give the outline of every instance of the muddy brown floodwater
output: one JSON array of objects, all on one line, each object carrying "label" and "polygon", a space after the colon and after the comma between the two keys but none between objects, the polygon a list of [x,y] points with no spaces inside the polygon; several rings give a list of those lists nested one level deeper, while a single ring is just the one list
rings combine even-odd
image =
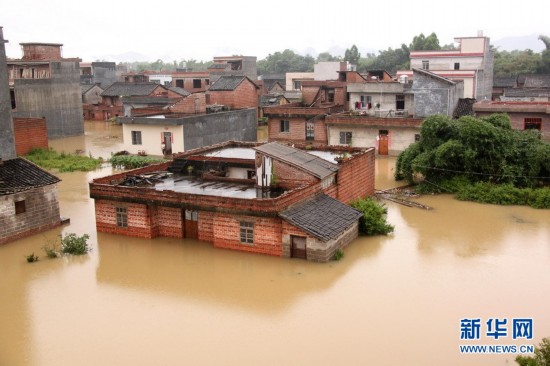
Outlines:
[{"label": "muddy brown floodwater", "polygon": [[[395,225],[395,234],[385,237],[357,238],[346,250],[342,261],[322,264],[215,249],[210,244],[192,240],[158,239],[150,240],[96,233],[93,202],[89,199],[87,183],[94,178],[112,173],[110,166],[91,173],[63,173],[58,188],[62,215],[72,218],[70,225],[0,247],[0,365],[352,365],[514,365],[515,354],[460,354],[459,345],[509,345],[538,344],[543,337],[550,336],[550,211],[519,207],[505,207],[456,201],[450,196],[425,196],[418,200],[435,208],[432,212],[388,202],[389,221]],[[58,150],[84,150],[85,154],[107,157],[122,146],[120,127],[97,123],[86,123],[86,136],[53,141],[51,146]],[[92,252],[84,256],[47,260],[41,248],[63,231],[91,235]],[[513,339],[510,326],[506,337],[495,340],[486,335],[486,321],[491,318],[533,318],[533,340]],[[399,185],[392,180],[395,158],[377,159],[377,189]],[[460,319],[481,318],[482,325],[479,340],[460,340]],[[41,261],[29,265],[23,256],[32,252],[40,255]]]}]

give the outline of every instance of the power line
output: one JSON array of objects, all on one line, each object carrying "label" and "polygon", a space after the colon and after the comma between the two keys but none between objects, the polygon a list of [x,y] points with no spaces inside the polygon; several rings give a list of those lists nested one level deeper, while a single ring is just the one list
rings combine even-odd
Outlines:
[{"label": "power line", "polygon": [[417,167],[434,170],[444,171],[456,173],[460,173],[478,175],[490,176],[505,177],[521,178],[544,179],[550,179],[550,177],[532,176],[521,175],[501,174],[484,173],[478,172],[472,172],[460,170],[456,170],[441,168],[431,167],[419,165],[415,165],[415,167]]}]

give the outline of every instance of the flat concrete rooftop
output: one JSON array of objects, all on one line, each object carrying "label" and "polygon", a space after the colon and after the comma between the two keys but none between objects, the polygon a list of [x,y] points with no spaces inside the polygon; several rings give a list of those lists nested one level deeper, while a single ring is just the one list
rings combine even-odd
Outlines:
[{"label": "flat concrete rooftop", "polygon": [[203,155],[205,156],[209,156],[221,158],[235,158],[255,160],[255,152],[252,148],[242,147],[227,147],[229,148],[224,148],[208,152]]},{"label": "flat concrete rooftop", "polygon": [[205,181],[196,177],[192,177],[175,174],[161,180],[163,182],[156,183],[153,189],[161,191],[167,190],[182,193],[201,195],[206,195],[224,197],[229,197],[247,199],[253,199],[257,198],[256,188],[252,185],[215,181]]}]

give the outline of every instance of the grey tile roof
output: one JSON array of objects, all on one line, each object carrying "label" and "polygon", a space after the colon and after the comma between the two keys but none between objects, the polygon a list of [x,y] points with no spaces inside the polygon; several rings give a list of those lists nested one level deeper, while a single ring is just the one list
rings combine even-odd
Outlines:
[{"label": "grey tile roof", "polygon": [[292,206],[278,215],[288,222],[321,240],[326,241],[338,238],[343,232],[357,221],[362,216],[361,212],[335,199],[323,194],[319,194],[312,199]]},{"label": "grey tile roof", "polygon": [[307,172],[321,179],[323,179],[335,173],[339,170],[339,166],[326,160],[298,149],[275,142],[271,142],[254,148],[255,150],[296,167],[297,168]]},{"label": "grey tile roof", "polygon": [[516,98],[520,97],[524,98],[537,97],[550,97],[550,89],[528,89],[514,88],[504,89],[504,97],[509,97]]},{"label": "grey tile roof", "polygon": [[28,190],[35,188],[58,183],[60,179],[51,174],[27,160],[22,158],[14,158],[16,159],[5,160],[0,163],[0,196]]},{"label": "grey tile roof", "polygon": [[540,74],[538,75],[526,75],[525,77],[524,88],[550,88],[550,75]]},{"label": "grey tile roof", "polygon": [[517,78],[515,77],[495,77],[493,81],[493,87],[500,88],[510,88],[515,87],[517,82]]},{"label": "grey tile roof", "polygon": [[246,77],[244,76],[222,76],[217,80],[215,81],[213,85],[209,88],[209,91],[230,91],[235,90],[238,86]]},{"label": "grey tile roof", "polygon": [[168,89],[183,96],[187,96],[191,94],[191,93],[182,88],[178,87],[169,87]]},{"label": "grey tile roof", "polygon": [[101,95],[104,96],[145,96],[150,94],[160,84],[152,83],[133,83],[115,82],[104,91]]},{"label": "grey tile roof", "polygon": [[282,98],[287,99],[281,94],[277,95],[264,95],[260,96],[260,106],[265,106],[278,105],[280,101]]}]

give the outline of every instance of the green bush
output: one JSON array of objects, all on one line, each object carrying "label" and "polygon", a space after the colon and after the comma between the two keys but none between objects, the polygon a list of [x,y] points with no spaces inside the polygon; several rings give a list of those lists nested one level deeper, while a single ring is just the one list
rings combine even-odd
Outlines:
[{"label": "green bush", "polygon": [[34,254],[34,252],[30,254],[26,256],[25,256],[28,263],[30,263],[35,262],[39,260],[39,257]]},{"label": "green bush", "polygon": [[86,156],[81,156],[74,154],[68,154],[64,152],[59,153],[51,149],[35,148],[25,155],[24,157],[37,165],[47,169],[55,169],[61,172],[84,171],[89,171],[97,169],[101,166],[103,159],[99,158],[94,158]]},{"label": "green bush", "polygon": [[63,253],[77,255],[82,255],[88,253],[90,250],[87,241],[90,235],[86,234],[79,236],[74,233],[70,233],[65,236],[61,240],[61,252]]},{"label": "green bush", "polygon": [[337,261],[341,260],[344,256],[344,251],[340,248],[338,248],[333,257],[333,260]]},{"label": "green bush", "polygon": [[114,168],[123,169],[134,169],[157,163],[161,163],[165,161],[164,159],[153,157],[148,156],[128,155],[120,155],[116,156],[112,156],[110,160],[111,163]]},{"label": "green bush", "polygon": [[394,231],[394,226],[387,223],[387,207],[378,203],[369,197],[356,200],[351,202],[350,205],[364,214],[359,221],[359,233],[362,235],[386,235]]}]

